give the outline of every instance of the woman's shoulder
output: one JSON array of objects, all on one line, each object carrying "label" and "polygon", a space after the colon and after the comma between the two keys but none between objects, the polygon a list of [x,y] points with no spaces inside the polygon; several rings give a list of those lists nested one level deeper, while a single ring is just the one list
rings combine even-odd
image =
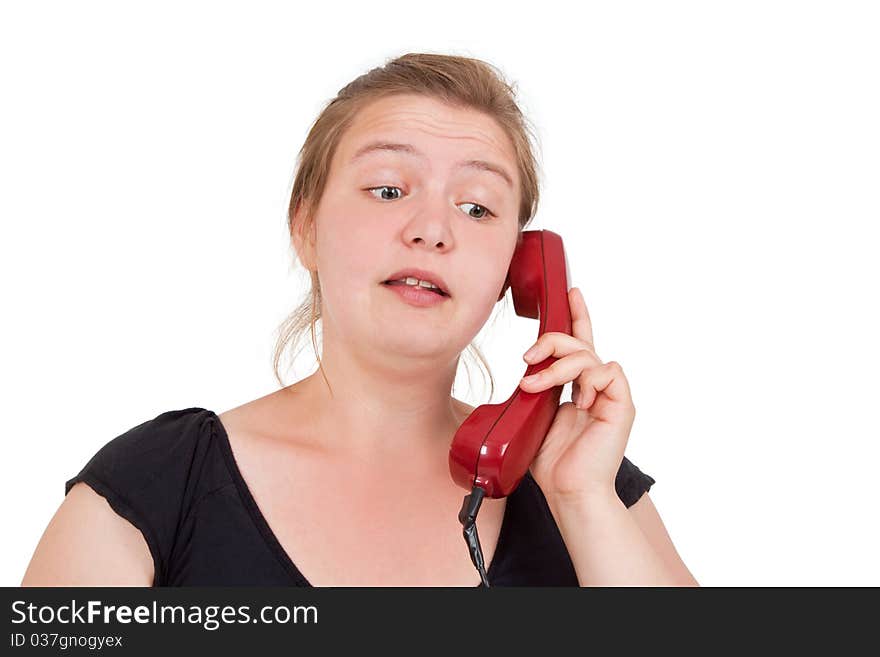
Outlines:
[{"label": "woman's shoulder", "polygon": [[190,462],[201,439],[209,428],[212,420],[216,417],[213,411],[200,407],[192,407],[183,409],[166,411],[135,425],[109,440],[98,449],[87,462],[78,475],[65,482],[65,495],[80,476],[86,474],[106,485],[115,484],[133,492],[138,489],[148,487],[155,482],[160,473],[168,475],[184,468]]},{"label": "woman's shoulder", "polygon": [[155,567],[155,582],[162,583],[171,561],[178,530],[183,519],[187,518],[199,499],[208,491],[216,490],[230,482],[217,445],[216,413],[200,406],[166,411],[133,426],[108,441],[95,452],[78,473],[65,482],[65,497],[76,483],[83,482],[107,500],[111,508],[142,532],[153,556]]}]

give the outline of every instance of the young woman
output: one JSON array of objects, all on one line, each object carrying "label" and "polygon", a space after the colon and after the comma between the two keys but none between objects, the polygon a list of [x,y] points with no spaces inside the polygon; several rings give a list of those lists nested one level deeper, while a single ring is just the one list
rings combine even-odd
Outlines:
[{"label": "young woman", "polygon": [[[289,227],[293,248],[312,278],[311,296],[285,321],[274,363],[287,343],[322,322],[322,351],[316,373],[277,391],[219,414],[199,407],[164,412],[108,442],[66,486],[66,498],[46,528],[24,577],[23,585],[119,585],[480,586],[457,516],[465,492],[449,477],[448,452],[452,436],[473,408],[450,396],[460,357],[506,292],[504,282],[518,237],[536,212],[539,182],[526,122],[498,71],[480,60],[431,54],[408,54],[366,73],[343,88],[316,120],[300,153],[290,204]],[[477,521],[490,585],[696,585],[680,559],[647,492],[654,480],[623,456],[635,411],[626,378],[616,361],[602,362],[594,347],[589,316],[579,289],[569,293],[574,335],[545,333],[524,358],[529,361],[558,358],[537,380],[519,383],[529,392],[573,381],[573,401],[561,404],[544,444],[518,488],[507,499],[484,499]],[[441,287],[436,304],[416,305],[392,281]]]}]

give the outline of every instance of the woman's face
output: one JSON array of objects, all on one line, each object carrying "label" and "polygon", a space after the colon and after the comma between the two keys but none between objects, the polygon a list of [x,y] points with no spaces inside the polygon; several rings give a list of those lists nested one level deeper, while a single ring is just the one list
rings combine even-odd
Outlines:
[{"label": "woman's face", "polygon": [[[364,350],[408,358],[417,357],[454,361],[488,319],[504,284],[518,234],[519,177],[513,144],[493,119],[474,110],[453,108],[439,101],[413,95],[398,95],[377,100],[361,110],[341,139],[331,165],[327,186],[316,212],[314,261],[321,283],[324,332]],[[409,266],[439,274],[450,296],[437,305],[417,308],[403,301],[395,291],[382,283]],[[368,149],[374,144],[399,145]]]}]

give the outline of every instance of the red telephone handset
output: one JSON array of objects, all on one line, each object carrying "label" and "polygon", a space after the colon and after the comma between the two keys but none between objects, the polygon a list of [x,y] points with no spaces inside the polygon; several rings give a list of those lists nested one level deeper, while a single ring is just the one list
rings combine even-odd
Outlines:
[{"label": "red telephone handset", "polygon": [[[506,497],[518,486],[542,444],[556,413],[563,386],[559,385],[537,393],[529,393],[518,386],[508,400],[499,404],[487,404],[477,407],[460,426],[452,441],[449,453],[450,472],[454,481],[469,491],[479,486],[485,495],[494,498]],[[571,334],[572,330],[568,297],[570,275],[561,236],[549,230],[522,231],[513,256],[505,285],[510,284],[516,315],[539,319],[539,335],[549,331]],[[526,375],[541,371],[556,361],[556,357],[550,357],[541,362],[528,365]]]},{"label": "red telephone handset", "polygon": [[[557,411],[563,386],[559,385],[536,393],[526,392],[518,384],[516,389],[507,401],[499,404],[487,404],[477,407],[460,426],[452,440],[449,453],[449,466],[453,481],[471,492],[465,498],[458,516],[472,560],[480,575],[482,586],[489,587],[475,521],[483,497],[502,498],[513,492],[522,480],[543,442]],[[522,231],[513,255],[503,293],[510,286],[517,316],[539,319],[539,336],[548,331],[572,334],[569,298],[570,273],[561,237],[550,230]],[[558,359],[551,357],[527,367],[526,376],[542,370]]]}]

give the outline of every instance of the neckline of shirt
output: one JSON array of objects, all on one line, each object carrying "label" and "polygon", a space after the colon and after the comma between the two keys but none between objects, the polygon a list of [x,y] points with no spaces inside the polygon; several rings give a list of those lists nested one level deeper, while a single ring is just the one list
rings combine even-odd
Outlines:
[{"label": "neckline of shirt", "polygon": [[[296,585],[303,587],[314,587],[296,565],[294,561],[281,544],[255,500],[237,464],[226,429],[216,412],[204,408],[209,414],[215,439],[217,439],[229,470],[239,494],[267,545],[279,560]],[[519,487],[507,497],[496,547],[487,571],[487,578],[491,584],[507,542],[506,538],[511,521],[511,503]],[[462,539],[462,550],[467,547]],[[478,584],[473,588],[479,588],[482,584]]]}]

